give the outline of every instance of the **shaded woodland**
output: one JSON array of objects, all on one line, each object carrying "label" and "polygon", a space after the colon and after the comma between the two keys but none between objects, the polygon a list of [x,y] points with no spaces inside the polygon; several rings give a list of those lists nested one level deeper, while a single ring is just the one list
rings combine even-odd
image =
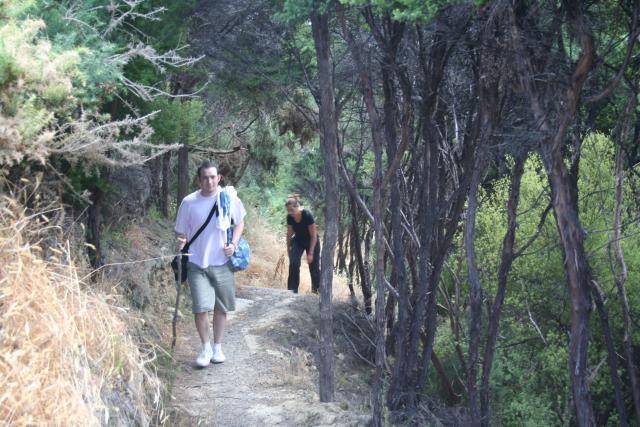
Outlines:
[{"label": "shaded woodland", "polygon": [[[42,193],[62,201],[85,226],[92,267],[101,267],[101,233],[111,223],[123,220],[111,210],[108,195],[123,167],[141,168],[150,196],[127,215],[172,217],[175,207],[190,190],[195,163],[204,158],[216,158],[227,182],[238,186],[266,218],[281,226],[283,196],[296,190],[317,210],[323,230],[318,364],[320,400],[334,399],[332,275],[343,274],[370,327],[358,354],[371,364],[371,408],[374,426],[434,423],[436,408],[447,408],[449,425],[638,425],[640,421],[640,311],[640,175],[640,1],[484,1],[466,2],[390,0],[229,1],[225,0],[92,2],[10,2],[0,9],[0,160],[6,191],[25,177],[40,176]],[[49,69],[49,75],[33,73],[33,69]]]}]

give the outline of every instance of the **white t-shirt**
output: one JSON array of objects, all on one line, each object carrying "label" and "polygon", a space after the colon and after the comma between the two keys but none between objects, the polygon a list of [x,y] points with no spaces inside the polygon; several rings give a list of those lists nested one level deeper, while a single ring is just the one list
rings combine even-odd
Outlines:
[{"label": "white t-shirt", "polygon": [[[203,268],[210,266],[220,266],[226,264],[229,258],[224,254],[224,246],[227,241],[227,231],[217,228],[215,214],[203,231],[190,246],[188,251],[191,255],[188,260]],[[175,231],[186,236],[188,242],[197,231],[204,223],[218,197],[219,187],[217,192],[210,196],[202,196],[199,190],[190,194],[183,199],[179,208],[176,220]],[[240,224],[246,215],[246,211],[242,202],[237,196],[230,194],[230,214],[234,224]]]}]

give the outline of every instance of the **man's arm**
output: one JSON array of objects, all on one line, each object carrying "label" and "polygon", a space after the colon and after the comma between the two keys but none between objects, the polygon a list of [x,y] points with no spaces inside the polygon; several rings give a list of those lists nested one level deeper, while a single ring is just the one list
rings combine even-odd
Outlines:
[{"label": "man's arm", "polygon": [[178,251],[181,251],[182,249],[185,245],[187,241],[186,236],[186,235],[181,233],[175,232],[176,243],[176,247]]},{"label": "man's arm", "polygon": [[244,228],[244,220],[234,226],[232,240],[229,244],[225,244],[224,251],[226,256],[230,257],[234,253],[236,249]]},{"label": "man's arm", "polygon": [[241,223],[236,224],[233,231],[232,242],[231,242],[234,246],[234,251],[241,237],[244,227],[244,221],[239,222]]}]

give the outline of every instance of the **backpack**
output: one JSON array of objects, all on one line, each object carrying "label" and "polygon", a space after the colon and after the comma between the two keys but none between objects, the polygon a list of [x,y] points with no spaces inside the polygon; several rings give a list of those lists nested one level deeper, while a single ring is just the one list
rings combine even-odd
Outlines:
[{"label": "backpack", "polygon": [[[232,255],[229,260],[229,264],[233,272],[241,271],[247,269],[249,265],[251,252],[250,247],[247,241],[242,237],[241,237],[238,242]],[[233,220],[231,223],[232,226],[227,229],[227,243],[231,243],[233,235]],[[224,191],[226,192],[226,187]]]}]

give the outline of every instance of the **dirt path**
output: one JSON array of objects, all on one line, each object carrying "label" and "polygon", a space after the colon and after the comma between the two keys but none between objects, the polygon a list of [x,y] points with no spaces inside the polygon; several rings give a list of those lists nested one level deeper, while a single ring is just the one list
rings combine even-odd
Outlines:
[{"label": "dirt path", "polygon": [[312,296],[295,296],[285,290],[248,287],[238,287],[238,311],[229,317],[227,332],[224,338],[223,350],[227,358],[227,362],[202,369],[195,368],[194,360],[199,344],[193,324],[186,318],[181,323],[176,357],[178,372],[172,391],[174,409],[186,414],[201,425],[214,426],[262,426],[269,425],[292,426],[366,425],[368,417],[343,410],[338,403],[320,403],[317,396],[316,373],[311,355],[301,350],[279,344],[277,338],[288,334],[295,338],[299,331],[289,327],[291,313],[299,314],[301,308],[317,306],[317,300]]}]

